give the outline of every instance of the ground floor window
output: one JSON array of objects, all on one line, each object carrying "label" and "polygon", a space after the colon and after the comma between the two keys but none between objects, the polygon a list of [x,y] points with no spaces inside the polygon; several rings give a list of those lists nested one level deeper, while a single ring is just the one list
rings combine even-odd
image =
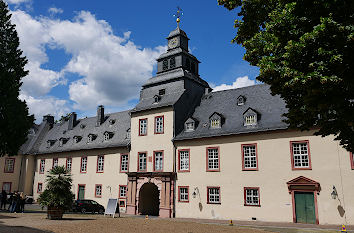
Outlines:
[{"label": "ground floor window", "polygon": [[7,192],[5,193],[10,193],[11,192],[11,188],[12,184],[11,182],[3,182],[2,189],[3,190]]},{"label": "ground floor window", "polygon": [[120,185],[119,188],[119,197],[122,198],[126,198],[127,186],[125,185]]},{"label": "ground floor window", "polygon": [[189,202],[189,186],[180,186],[178,187],[179,197],[179,202]]},{"label": "ground floor window", "polygon": [[101,197],[102,195],[102,185],[100,184],[96,184],[95,187],[95,197]]},{"label": "ground floor window", "polygon": [[125,207],[126,205],[126,200],[124,199],[119,199],[119,207]]},{"label": "ground floor window", "polygon": [[244,205],[247,206],[260,206],[259,189],[260,188],[246,187],[244,189]]},{"label": "ground floor window", "polygon": [[207,187],[207,203],[210,204],[219,204],[221,203],[220,194],[220,187]]},{"label": "ground floor window", "polygon": [[43,190],[43,183],[38,183],[37,189],[37,193],[41,193]]}]

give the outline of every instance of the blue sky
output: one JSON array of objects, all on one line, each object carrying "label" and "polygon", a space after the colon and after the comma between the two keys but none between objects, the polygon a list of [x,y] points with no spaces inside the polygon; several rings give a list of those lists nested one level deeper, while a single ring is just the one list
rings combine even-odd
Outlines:
[{"label": "blue sky", "polygon": [[26,67],[31,73],[24,78],[20,98],[25,99],[39,123],[43,115],[52,114],[57,118],[74,110],[81,117],[94,115],[98,104],[104,104],[108,112],[125,110],[134,107],[138,99],[140,87],[146,80],[155,74],[156,66],[155,59],[166,50],[166,36],[177,26],[173,15],[176,11],[176,6],[180,6],[183,10],[181,21],[181,27],[190,38],[189,46],[191,51],[201,62],[199,70],[201,77],[217,90],[240,87],[254,84],[258,69],[249,65],[243,58],[244,50],[240,45],[230,43],[236,32],[232,24],[236,17],[236,11],[229,11],[223,7],[217,5],[217,1],[187,0],[120,1],[106,0],[97,1],[81,0],[6,0],[13,15],[12,20],[17,26],[21,47],[29,61]]}]

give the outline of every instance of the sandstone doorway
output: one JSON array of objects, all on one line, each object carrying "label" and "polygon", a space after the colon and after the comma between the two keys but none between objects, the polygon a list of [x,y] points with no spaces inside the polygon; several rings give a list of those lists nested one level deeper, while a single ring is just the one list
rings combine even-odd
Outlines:
[{"label": "sandstone doorway", "polygon": [[159,205],[160,207],[159,198],[159,192],[158,188],[155,184],[151,183],[146,183],[140,188],[139,195],[139,199],[138,210],[140,214],[145,215],[159,216]]}]

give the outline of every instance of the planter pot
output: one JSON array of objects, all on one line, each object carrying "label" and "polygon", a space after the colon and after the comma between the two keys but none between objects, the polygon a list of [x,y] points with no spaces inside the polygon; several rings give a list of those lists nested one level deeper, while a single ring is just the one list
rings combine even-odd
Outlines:
[{"label": "planter pot", "polygon": [[53,220],[63,219],[62,218],[64,212],[63,208],[59,207],[54,207],[48,206],[47,211],[47,218]]}]

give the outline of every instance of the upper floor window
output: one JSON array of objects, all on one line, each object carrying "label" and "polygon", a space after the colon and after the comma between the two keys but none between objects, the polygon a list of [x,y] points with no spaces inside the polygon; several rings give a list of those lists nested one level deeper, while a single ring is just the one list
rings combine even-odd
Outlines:
[{"label": "upper floor window", "polygon": [[246,116],[245,119],[245,125],[255,125],[257,122],[256,115],[249,115],[251,116]]},{"label": "upper floor window", "polygon": [[211,128],[220,128],[220,119],[212,119],[211,118],[210,123]]},{"label": "upper floor window", "polygon": [[155,104],[159,102],[161,98],[159,95],[155,95],[154,98],[154,102]]},{"label": "upper floor window", "polygon": [[62,147],[65,143],[66,145],[66,143],[68,140],[68,138],[60,138],[59,141],[59,146]]},{"label": "upper floor window", "polygon": [[352,169],[354,170],[354,153],[350,153],[350,156],[351,168]]},{"label": "upper floor window", "polygon": [[165,95],[165,89],[160,89],[159,92],[160,97],[161,96]]},{"label": "upper floor window", "polygon": [[126,138],[129,139],[131,138],[131,132],[130,127],[126,132]]},{"label": "upper floor window", "polygon": [[119,197],[122,198],[126,198],[127,186],[125,185],[119,185]]},{"label": "upper floor window", "polygon": [[168,68],[168,60],[163,60],[163,65],[162,69],[165,70],[169,69]]},{"label": "upper floor window", "polygon": [[209,118],[210,124],[210,128],[221,128],[222,120],[223,119],[224,119],[222,115],[216,112],[214,112]]},{"label": "upper floor window", "polygon": [[52,167],[53,168],[58,166],[58,158],[53,158],[53,162]]},{"label": "upper floor window", "polygon": [[159,116],[155,117],[155,134],[160,134],[164,133],[164,116]]},{"label": "upper floor window", "polygon": [[173,58],[170,58],[169,62],[170,60],[170,69],[175,68],[176,64],[175,57],[171,57]]},{"label": "upper floor window", "polygon": [[147,154],[144,152],[142,152],[138,154],[138,171],[146,171],[147,167]]},{"label": "upper floor window", "polygon": [[189,186],[179,186],[178,189],[178,201],[181,202],[189,202]]},{"label": "upper floor window", "polygon": [[291,142],[291,153],[292,165],[293,169],[311,169],[311,165],[309,147],[309,142],[307,141],[304,141],[300,142]]},{"label": "upper floor window", "polygon": [[97,135],[93,134],[89,134],[88,137],[88,141],[86,142],[90,143],[94,141],[96,139]]},{"label": "upper floor window", "polygon": [[81,157],[81,161],[80,172],[82,173],[86,173],[87,171],[87,157]]},{"label": "upper floor window", "polygon": [[257,156],[257,149],[256,144],[250,144],[246,145],[242,145],[242,153],[243,159],[242,157],[243,165],[243,170],[258,170],[258,166],[257,161],[258,161]]},{"label": "upper floor window", "polygon": [[179,159],[179,172],[185,172],[191,170],[189,169],[190,167],[189,162],[190,164],[189,150],[187,149],[182,149],[184,150],[180,150],[178,151]]},{"label": "upper floor window", "polygon": [[105,132],[104,135],[104,141],[107,141],[113,137],[113,133],[109,132]]},{"label": "upper floor window", "polygon": [[219,204],[221,203],[220,194],[220,187],[207,187],[207,203],[210,204]]},{"label": "upper floor window", "polygon": [[193,131],[194,129],[194,127],[195,123],[193,122],[188,122],[185,124],[186,130],[187,131]]},{"label": "upper floor window", "polygon": [[220,171],[219,160],[219,148],[217,147],[213,148],[207,148],[207,171]]},{"label": "upper floor window", "polygon": [[73,138],[75,143],[77,143],[81,141],[82,137],[80,136],[74,136]]},{"label": "upper floor window", "polygon": [[249,108],[244,112],[243,116],[244,118],[244,126],[252,126],[257,125],[257,115],[259,115],[259,113],[254,110],[255,109]]},{"label": "upper floor window", "polygon": [[39,173],[44,173],[45,169],[45,159],[41,159],[40,162],[40,166]]},{"label": "upper floor window", "polygon": [[143,119],[140,119],[139,122],[139,136],[142,136],[147,135],[147,118]]},{"label": "upper floor window", "polygon": [[104,157],[103,155],[99,155],[97,158],[97,171],[98,173],[102,173],[104,170]]},{"label": "upper floor window", "polygon": [[120,172],[128,172],[128,154],[121,154],[120,168]]},{"label": "upper floor window", "polygon": [[14,171],[15,158],[7,158],[5,159],[5,163],[4,172],[7,173],[13,173]]},{"label": "upper floor window", "polygon": [[239,106],[244,105],[246,100],[244,96],[239,96],[237,99],[237,105]]},{"label": "upper floor window", "polygon": [[47,147],[50,147],[54,145],[55,141],[56,140],[48,140],[47,143]]},{"label": "upper floor window", "polygon": [[244,205],[247,206],[260,206],[259,192],[259,188],[253,188],[245,187],[244,190]]},{"label": "upper floor window", "polygon": [[163,151],[158,151],[154,152],[154,171],[162,171],[163,169]]},{"label": "upper floor window", "polygon": [[71,171],[72,167],[72,158],[67,158],[66,161],[66,169],[69,171]]},{"label": "upper floor window", "polygon": [[11,193],[11,190],[12,182],[3,182],[2,186],[2,190],[6,191],[6,193]]},{"label": "upper floor window", "polygon": [[37,189],[37,193],[42,193],[43,189],[43,183],[38,183]]},{"label": "upper floor window", "polygon": [[95,187],[95,197],[101,197],[102,195],[102,185],[100,184],[96,184]]}]

